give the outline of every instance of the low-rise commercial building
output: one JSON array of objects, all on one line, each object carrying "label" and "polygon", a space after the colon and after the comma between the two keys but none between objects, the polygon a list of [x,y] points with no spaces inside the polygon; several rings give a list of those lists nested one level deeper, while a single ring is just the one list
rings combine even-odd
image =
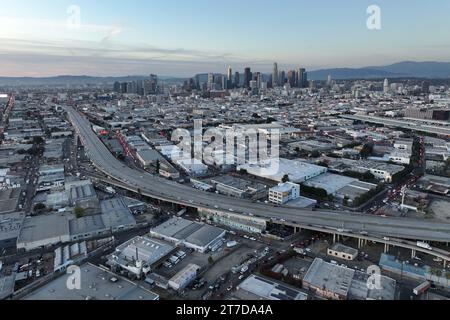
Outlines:
[{"label": "low-rise commercial building", "polygon": [[39,248],[49,247],[57,244],[110,236],[115,233],[131,229],[136,226],[136,222],[131,212],[121,198],[112,198],[101,202],[102,214],[84,216],[76,219],[72,214],[56,214],[41,216],[29,217],[24,220],[17,242],[17,249],[23,249],[28,251]]},{"label": "low-rise commercial building", "polygon": [[150,230],[150,234],[154,237],[168,241],[178,246],[183,246],[194,249],[199,252],[203,253],[211,249],[214,245],[220,241],[222,241],[226,233],[225,230],[212,226],[183,219],[175,217],[168,221]]},{"label": "low-rise commercial building", "polygon": [[336,244],[329,248],[327,252],[329,256],[340,259],[351,261],[355,260],[358,256],[358,250],[355,249],[344,245],[339,243],[336,243]]},{"label": "low-rise commercial building", "polygon": [[232,294],[238,299],[247,300],[285,300],[283,301],[292,300],[308,300],[308,295],[293,287],[264,277],[251,275],[238,286],[236,292]]},{"label": "low-rise commercial building", "polygon": [[368,284],[373,284],[373,280],[369,274],[351,269],[346,267],[328,263],[317,257],[310,267],[303,280],[304,287],[313,291],[319,296],[327,299],[336,300],[394,300],[396,288],[396,281],[388,277],[376,274],[378,286]]},{"label": "low-rise commercial building", "polygon": [[73,290],[67,285],[72,275],[67,274],[55,279],[25,296],[23,300],[50,300],[55,301],[70,300],[75,301],[80,300],[105,300],[109,301],[116,300],[130,301],[153,300],[159,300],[159,295],[153,292],[148,290],[141,286],[100,267],[95,266],[91,264],[85,264],[80,267],[81,272],[79,289]]},{"label": "low-rise commercial building", "polygon": [[115,252],[108,257],[108,264],[114,273],[127,273],[139,278],[149,273],[169,255],[175,250],[176,247],[167,242],[160,240],[147,237],[136,237],[122,244],[115,249]]},{"label": "low-rise commercial building", "polygon": [[248,215],[244,215],[236,214],[214,210],[204,209],[200,209],[199,213],[203,218],[214,222],[214,223],[228,227],[232,229],[249,233],[261,234],[266,230],[267,226],[267,220]]},{"label": "low-rise commercial building", "polygon": [[282,183],[277,186],[270,189],[269,192],[269,201],[276,204],[282,205],[292,200],[297,200],[300,196],[300,185],[294,183],[288,182],[284,183]]},{"label": "low-rise commercial building", "polygon": [[328,168],[310,164],[305,162],[280,158],[280,159],[266,165],[256,164],[247,164],[238,166],[237,170],[245,170],[250,174],[278,182],[282,182],[286,175],[289,177],[289,181],[295,183],[301,183],[327,172]]},{"label": "low-rise commercial building", "polygon": [[187,266],[180,271],[173,277],[169,280],[168,284],[170,288],[177,291],[181,290],[187,287],[193,281],[194,281],[197,276],[198,273],[201,268],[197,265],[193,264],[188,264]]}]

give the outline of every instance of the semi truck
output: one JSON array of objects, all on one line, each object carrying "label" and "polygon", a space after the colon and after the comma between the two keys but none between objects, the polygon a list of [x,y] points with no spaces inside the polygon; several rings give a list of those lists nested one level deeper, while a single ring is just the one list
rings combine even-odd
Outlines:
[{"label": "semi truck", "polygon": [[427,281],[426,281],[414,289],[413,292],[416,296],[419,296],[424,293],[431,288],[431,283]]},{"label": "semi truck", "polygon": [[417,247],[418,247],[432,251],[432,247],[427,243],[423,242],[417,242]]}]

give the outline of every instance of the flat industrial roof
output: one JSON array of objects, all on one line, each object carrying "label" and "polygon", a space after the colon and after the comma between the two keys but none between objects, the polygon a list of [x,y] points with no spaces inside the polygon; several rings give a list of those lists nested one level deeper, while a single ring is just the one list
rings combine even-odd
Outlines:
[{"label": "flat industrial roof", "polygon": [[14,290],[16,275],[14,272],[12,275],[8,276],[0,277],[0,300],[6,299],[8,297],[13,294]]},{"label": "flat industrial roof", "polygon": [[152,233],[176,239],[180,241],[184,241],[200,246],[205,246],[209,244],[223,234],[224,230],[216,227],[204,224],[194,222],[184,219],[174,217],[168,221],[152,229]]},{"label": "flat industrial roof", "polygon": [[52,215],[38,216],[24,219],[22,227],[18,238],[18,242],[25,243],[48,239],[51,238],[58,238],[62,236],[69,236],[70,233],[69,228],[69,222],[68,224],[69,217],[65,215],[53,214]]},{"label": "flat industrial roof", "polygon": [[[126,261],[130,261],[139,259],[141,261],[145,261],[148,265],[152,265],[172,252],[176,248],[171,244],[164,241],[152,238],[146,237],[137,237],[128,241],[117,247],[113,255],[117,257],[119,263]],[[136,258],[136,252],[139,255]]]},{"label": "flat industrial roof", "polygon": [[[67,282],[70,275],[66,274],[52,281],[46,285],[38,289],[26,296],[23,300],[55,300],[60,301],[64,300],[68,301],[95,300],[160,300],[158,295],[130,281],[101,268],[90,264],[86,264],[80,267],[81,275],[81,290],[69,290],[67,287]],[[117,283],[112,281],[113,278],[118,279]]]},{"label": "flat industrial roof", "polygon": [[79,235],[86,234],[97,231],[106,229],[106,227],[101,216],[102,215],[93,215],[91,216],[85,216],[77,219],[73,219],[69,221],[70,235]]},{"label": "flat industrial roof", "polygon": [[304,277],[303,281],[315,287],[323,289],[332,292],[341,296],[347,297],[354,274],[355,270],[350,269],[328,263],[321,259],[316,258],[312,264]]},{"label": "flat industrial roof", "polygon": [[112,228],[122,226],[131,225],[135,225],[136,221],[133,216],[130,210],[121,198],[114,198],[105,200],[100,203],[101,207],[102,215],[101,215],[104,223],[107,228]]},{"label": "flat industrial roof", "polygon": [[344,245],[340,243],[336,243],[329,249],[338,252],[346,253],[347,254],[356,255],[358,254],[358,250],[355,249]]},{"label": "flat industrial roof", "polygon": [[345,187],[358,180],[358,179],[348,177],[340,175],[330,173],[326,173],[319,176],[315,177],[311,179],[305,183],[306,185],[324,189],[330,194],[335,194],[339,190]]},{"label": "flat industrial roof", "polygon": [[8,240],[12,239],[17,238],[20,232],[22,224],[24,218],[23,217],[20,213],[12,213],[8,214],[5,214],[1,216],[0,221],[0,241],[4,240]]},{"label": "flat industrial roof", "polygon": [[284,176],[288,175],[291,182],[298,183],[306,181],[314,177],[327,172],[328,168],[319,166],[298,160],[293,160],[281,158],[280,157],[279,161],[275,161],[274,170],[270,170],[270,164],[266,167],[259,164],[247,164],[239,166],[238,169],[243,169],[248,171],[248,173],[267,178],[276,181],[281,182]]},{"label": "flat industrial roof", "polygon": [[296,289],[282,283],[277,282],[260,276],[251,275],[238,286],[238,295],[241,290],[245,291],[249,293],[258,297],[263,300],[307,300],[308,295]]}]

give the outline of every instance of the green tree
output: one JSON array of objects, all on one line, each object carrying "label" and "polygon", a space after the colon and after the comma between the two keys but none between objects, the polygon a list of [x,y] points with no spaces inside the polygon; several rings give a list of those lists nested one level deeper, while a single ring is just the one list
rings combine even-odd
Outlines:
[{"label": "green tree", "polygon": [[34,211],[42,211],[46,209],[46,208],[45,204],[41,203],[39,203],[34,206]]},{"label": "green tree", "polygon": [[289,174],[288,176],[287,174],[283,176],[282,181],[284,183],[286,183],[290,181]]},{"label": "green tree", "polygon": [[320,156],[320,152],[316,150],[314,150],[311,154],[311,158],[319,158]]},{"label": "green tree", "polygon": [[34,137],[33,139],[33,143],[36,144],[40,144],[44,143],[44,139],[41,137]]},{"label": "green tree", "polygon": [[212,265],[214,262],[214,258],[211,256],[209,256],[208,259],[208,263]]},{"label": "green tree", "polygon": [[85,209],[77,206],[76,208],[75,206],[74,213],[77,219],[84,217],[83,216],[85,215],[86,211]]},{"label": "green tree", "polygon": [[249,172],[245,169],[240,169],[239,172],[239,174],[243,175],[247,175],[248,173]]},{"label": "green tree", "polygon": [[365,158],[370,157],[373,153],[374,145],[372,143],[369,143],[365,144],[360,152],[360,156],[363,158]]}]

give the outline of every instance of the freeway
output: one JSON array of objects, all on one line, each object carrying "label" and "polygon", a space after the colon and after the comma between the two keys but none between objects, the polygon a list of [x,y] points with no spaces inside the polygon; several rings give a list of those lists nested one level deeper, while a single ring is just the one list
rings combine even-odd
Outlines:
[{"label": "freeway", "polygon": [[361,115],[341,115],[342,118],[376,124],[393,127],[396,127],[413,131],[419,132],[423,132],[445,136],[450,136],[450,129],[447,123],[442,123],[440,126],[436,123],[430,125],[419,123],[418,124],[419,120],[415,121],[410,121],[398,120],[381,117]]},{"label": "freeway", "polygon": [[248,200],[232,198],[220,195],[205,192],[133,169],[125,165],[115,158],[92,130],[89,121],[77,111],[71,107],[66,107],[69,119],[83,143],[92,162],[98,169],[124,188],[155,199],[195,208],[234,213],[257,217],[281,223],[289,223],[305,229],[314,226],[320,226],[326,228],[350,230],[354,234],[362,233],[374,236],[416,240],[443,242],[450,242],[450,224],[428,221],[397,218],[390,218],[354,213],[337,212],[320,210],[316,211],[284,207],[277,207],[253,202]]}]

